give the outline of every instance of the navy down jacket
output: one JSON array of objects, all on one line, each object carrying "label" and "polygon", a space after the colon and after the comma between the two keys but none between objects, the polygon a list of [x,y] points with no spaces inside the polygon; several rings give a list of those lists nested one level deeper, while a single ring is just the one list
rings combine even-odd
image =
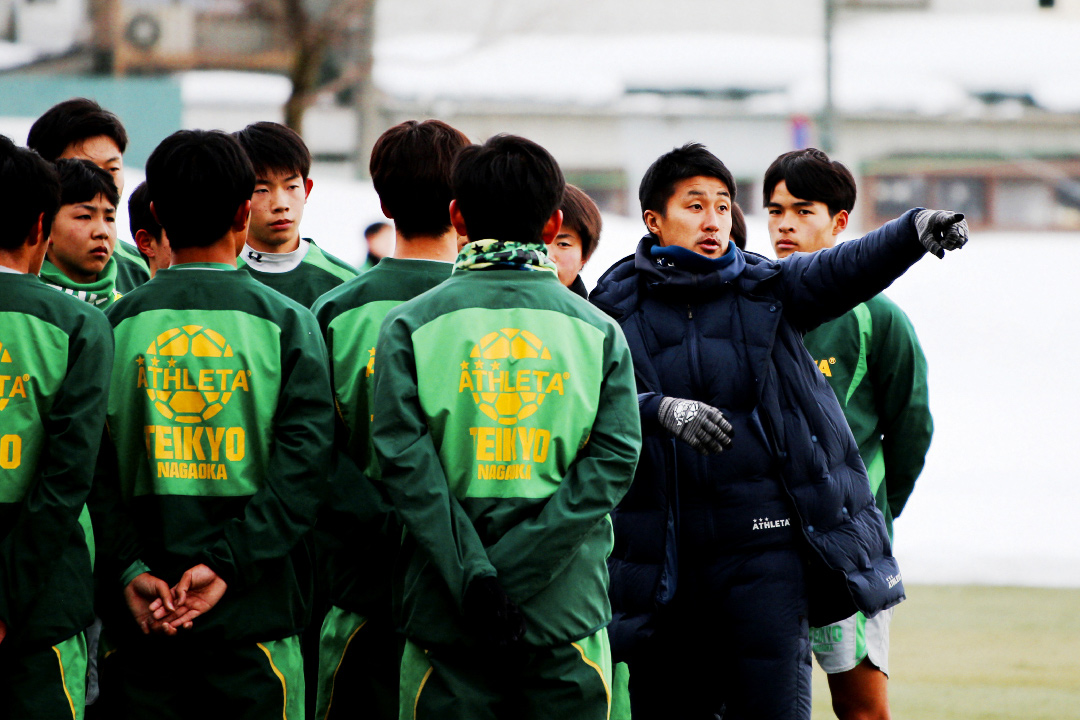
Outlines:
[{"label": "navy down jacket", "polygon": [[[678,569],[707,565],[731,553],[758,548],[766,537],[801,549],[807,561],[809,624],[820,627],[861,611],[869,616],[904,600],[904,590],[882,516],[869,489],[865,469],[836,398],[802,344],[803,334],[881,292],[924,254],[910,212],[863,237],[814,254],[797,254],[778,262],[748,252],[724,271],[691,272],[650,256],[656,237],[643,237],[635,255],[618,262],[602,276],[589,299],[619,321],[632,352],[642,408],[643,449],[631,489],[614,512],[615,546],[610,558],[613,635],[637,632],[678,590]],[[664,395],[701,400],[720,409],[736,428],[732,450],[705,457],[663,431],[655,420],[658,403]],[[780,533],[754,532],[778,524]]]}]

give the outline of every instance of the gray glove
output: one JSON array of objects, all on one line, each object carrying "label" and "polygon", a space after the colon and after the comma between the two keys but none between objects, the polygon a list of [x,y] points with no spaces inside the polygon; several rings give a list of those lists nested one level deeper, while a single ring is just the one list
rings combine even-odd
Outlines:
[{"label": "gray glove", "polygon": [[940,259],[944,257],[944,252],[961,248],[968,240],[968,227],[963,214],[956,212],[924,209],[918,212],[914,218],[919,240],[929,252],[935,255]]},{"label": "gray glove", "polygon": [[677,438],[682,440],[701,453],[707,455],[720,453],[731,445],[733,428],[717,409],[697,401],[671,397],[664,397],[659,404],[658,419],[660,424]]}]

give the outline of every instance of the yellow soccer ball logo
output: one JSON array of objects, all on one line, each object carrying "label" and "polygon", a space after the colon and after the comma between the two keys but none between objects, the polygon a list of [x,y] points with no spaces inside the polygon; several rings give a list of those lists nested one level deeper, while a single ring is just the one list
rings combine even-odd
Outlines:
[{"label": "yellow soccer ball logo", "polygon": [[146,392],[157,410],[167,419],[182,423],[199,423],[209,419],[221,411],[233,393],[222,389],[215,384],[211,390],[196,380],[187,368],[177,367],[176,360],[189,356],[200,358],[233,358],[233,349],[222,335],[206,327],[195,325],[188,325],[178,328],[173,328],[162,333],[150,344],[146,351],[147,362],[164,370],[165,378],[164,383],[155,383],[158,387],[147,387]]},{"label": "yellow soccer ball logo", "polygon": [[535,374],[527,374],[525,382],[521,383],[522,377],[513,362],[500,364],[503,360],[515,361],[529,359],[551,360],[551,354],[538,337],[527,331],[511,328],[504,328],[483,337],[470,353],[474,366],[474,370],[482,375],[478,382],[472,395],[479,408],[485,415],[503,425],[511,425],[534,414],[545,399],[544,389]]}]

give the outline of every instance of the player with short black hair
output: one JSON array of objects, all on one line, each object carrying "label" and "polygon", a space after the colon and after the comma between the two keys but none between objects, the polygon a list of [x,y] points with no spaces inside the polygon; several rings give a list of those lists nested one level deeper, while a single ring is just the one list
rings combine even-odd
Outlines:
[{"label": "player with short black hair", "polygon": [[567,183],[560,208],[563,214],[562,226],[555,240],[547,249],[548,253],[558,266],[560,282],[584,298],[588,298],[584,282],[580,278],[580,272],[588,261],[598,245],[602,224],[600,212],[595,203],[582,189]]},{"label": "player with short black hair", "polygon": [[[450,170],[454,155],[469,143],[467,136],[439,120],[409,121],[388,129],[375,143],[370,163],[371,175],[385,213],[394,219],[398,235],[393,257],[385,258],[369,271],[322,296],[313,308],[323,331],[331,359],[331,371],[338,414],[337,445],[364,473],[339,484],[339,490],[352,492],[327,502],[320,520],[322,546],[335,545],[337,550],[331,555],[332,606],[322,627],[318,718],[367,717],[391,719],[397,717],[400,660],[404,643],[396,628],[391,607],[392,566],[401,537],[401,524],[371,483],[380,471],[371,447],[372,375],[376,366],[376,342],[381,323],[391,309],[423,293],[449,278],[457,255],[458,235],[451,226],[448,207],[451,197]],[[366,497],[368,507],[359,507],[360,519],[344,511]],[[416,174],[416,183],[410,181],[409,172]]]},{"label": "player with short black hair", "polygon": [[0,231],[0,362],[4,381],[0,390],[0,415],[4,428],[0,444],[0,716],[7,718],[83,718],[88,654],[84,631],[93,621],[93,533],[85,507],[104,424],[113,349],[112,334],[103,314],[88,305],[46,287],[36,277],[46,255],[51,219],[60,206],[61,185],[55,168],[33,151],[15,146],[9,138],[0,135],[0,187],[11,206]]},{"label": "player with short black hair", "polygon": [[367,225],[363,232],[367,252],[364,262],[359,269],[362,274],[375,266],[384,258],[393,254],[396,234],[394,227],[389,223],[378,221]]},{"label": "player with short black hair", "polygon": [[252,197],[252,216],[247,243],[241,252],[239,266],[257,279],[307,307],[321,295],[356,275],[357,271],[346,263],[321,249],[310,239],[301,237],[300,225],[313,182],[310,177],[311,155],[302,138],[293,130],[278,123],[264,121],[251,124],[234,134],[255,168],[256,182]]},{"label": "player with short black hair", "polygon": [[106,308],[122,295],[116,288],[118,265],[115,259],[116,229],[115,217],[118,193],[108,173],[89,161],[78,159],[63,159],[56,163],[61,189],[61,205],[51,224],[47,257],[41,268],[41,277],[47,284],[101,309]]},{"label": "player with short black hair", "polygon": [[732,218],[730,238],[740,250],[746,250],[747,234],[747,227],[745,217],[743,211],[738,203],[732,203]]},{"label": "player with short black hair", "polygon": [[401,615],[407,642],[401,666],[402,714],[417,718],[538,717],[608,718],[611,671],[606,629],[610,616],[604,560],[610,549],[608,513],[627,487],[641,440],[629,355],[616,324],[559,284],[556,267],[542,247],[559,234],[564,179],[553,157],[537,144],[519,137],[502,135],[462,150],[453,166],[450,217],[457,234],[469,237],[448,280],[390,312],[380,330],[375,368],[373,440],[382,471],[378,479],[407,528],[400,556],[402,586]]},{"label": "player with short black hair", "polygon": [[814,147],[802,150],[791,151],[777,157],[766,171],[763,181],[763,203],[768,208],[776,186],[782,182],[793,196],[801,198],[813,197],[815,202],[821,202],[827,207],[830,217],[842,212],[849,213],[853,210],[856,197],[856,185],[853,175],[842,163],[832,160],[823,152]]},{"label": "player with short black hair", "polygon": [[[122,196],[124,187],[123,156],[128,144],[128,135],[118,117],[100,106],[97,102],[86,98],[73,98],[52,106],[32,125],[27,138],[27,145],[47,160],[74,159],[88,160],[109,173],[115,183],[118,195]],[[123,242],[117,241],[114,256],[117,262],[117,291],[124,293],[148,280],[149,275],[145,262],[136,249]]]},{"label": "player with short black hair", "polygon": [[318,503],[326,491],[325,461],[332,449],[333,409],[325,349],[314,316],[301,306],[236,269],[234,259],[246,240],[255,172],[235,137],[219,132],[195,130],[173,133],[154,150],[147,163],[147,183],[154,212],[172,243],[173,263],[108,311],[117,342],[108,416],[109,443],[101,452],[93,508],[96,527],[102,527],[102,554],[108,556],[134,623],[117,627],[119,674],[126,711],[132,717],[184,718],[213,709],[226,717],[253,718],[303,715],[304,685],[299,635],[307,620],[312,567],[303,539],[314,524]]},{"label": "player with short black hair", "polygon": [[61,187],[56,167],[45,161],[35,152],[28,152],[15,146],[8,137],[0,135],[0,176],[3,180],[5,193],[10,203],[6,222],[0,225],[0,250],[16,250],[22,247],[32,235],[32,224],[41,221],[41,232],[46,242],[51,230],[51,224],[61,202]]},{"label": "player with short black hair", "polygon": [[79,152],[83,144],[93,144],[103,139],[110,140],[116,152],[112,156],[102,159],[112,162],[107,169],[115,178],[118,190],[122,192],[123,185],[122,166],[122,154],[127,150],[128,134],[117,116],[101,107],[97,102],[86,98],[72,98],[53,106],[35,121],[30,130],[27,139],[27,146],[35,150],[44,158],[51,161],[74,156],[68,153]]},{"label": "player with short black hair", "polygon": [[538,145],[513,135],[495,135],[483,145],[472,145],[462,150],[456,157],[452,171],[455,205],[471,231],[470,240],[496,238],[504,242],[535,243],[545,225],[551,222],[552,209],[557,212],[565,186],[563,175],[553,157]]},{"label": "player with short black hair", "polygon": [[198,130],[177,131],[158,146],[147,161],[146,172],[152,210],[159,222],[166,230],[174,249],[214,246],[237,222],[238,208],[249,202],[256,178],[252,164],[239,143],[223,141],[219,133]]},{"label": "player with short black hair", "polygon": [[151,278],[161,269],[169,266],[171,261],[171,251],[167,235],[152,213],[150,206],[149,191],[144,181],[138,185],[129,198],[128,206],[129,226],[131,234],[141,255],[148,264]]},{"label": "player with short black hair", "polygon": [[[900,514],[923,467],[934,429],[929,407],[926,360],[914,330],[905,313],[882,293],[807,333],[803,342],[836,395],[857,443],[878,508],[883,513],[891,540],[894,517]],[[771,239],[779,259],[797,252],[816,252],[833,247],[848,224],[857,193],[853,176],[843,164],[832,160],[823,152],[814,148],[781,154],[770,166],[765,176],[765,202]],[[872,719],[885,720],[890,716],[887,692],[889,631],[893,610],[888,609],[868,619],[862,612],[822,628],[810,628],[812,648],[820,666],[827,672],[834,711],[841,720]]]},{"label": "player with short black hair", "polygon": [[[458,130],[439,120],[418,121],[410,120],[397,125],[383,133],[373,147],[369,167],[371,177],[385,214],[394,221],[396,232],[406,239],[419,235],[433,237],[445,234],[451,227],[448,214],[445,209],[453,198],[447,181],[455,158],[461,149],[470,144],[468,138]],[[423,198],[425,202],[417,204],[417,198]]]}]

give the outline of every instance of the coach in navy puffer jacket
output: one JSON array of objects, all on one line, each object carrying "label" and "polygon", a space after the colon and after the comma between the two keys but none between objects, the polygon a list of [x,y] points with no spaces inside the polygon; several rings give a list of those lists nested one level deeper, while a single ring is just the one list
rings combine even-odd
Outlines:
[{"label": "coach in navy puffer jacket", "polygon": [[[880,512],[876,511],[864,468],[839,404],[802,344],[802,334],[880,292],[926,252],[916,237],[911,212],[858,240],[812,255],[799,254],[782,263],[728,246],[738,257],[732,270],[705,274],[657,264],[648,254],[656,240],[651,234],[642,239],[635,255],[618,263],[600,279],[590,299],[620,322],[634,356],[646,437],[633,486],[615,512],[616,548],[611,558],[612,593],[644,612],[674,592],[677,568],[668,560],[667,587],[659,587],[666,557],[673,556],[668,518],[678,512],[684,532],[753,548],[753,523],[728,528],[724,502],[739,446],[750,446],[762,456],[738,464],[773,469],[783,484],[781,498],[796,511],[792,526],[814,551],[809,557],[810,623],[816,627],[852,615],[857,609],[869,615],[900,602],[905,595]],[[657,425],[657,406],[664,395],[699,399],[721,409],[736,428],[734,447],[721,455],[705,456],[674,440]],[[741,407],[732,407],[731,394],[743,395]],[[642,515],[631,524],[621,522],[625,514]],[[778,498],[767,488],[761,488],[770,504]],[[635,577],[634,588],[620,587],[627,577]],[[681,492],[679,508],[671,505],[675,491]],[[645,575],[634,566],[651,566]]]},{"label": "coach in navy puffer jacket", "polygon": [[[601,278],[589,299],[619,321],[632,351],[642,414],[643,448],[633,485],[614,513],[615,543],[609,562],[614,618],[609,628],[615,660],[630,659],[631,699],[635,701],[635,652],[645,647],[656,658],[648,642],[667,606],[678,609],[682,629],[723,619],[686,617],[720,612],[725,603],[775,602],[777,592],[791,594],[789,605],[816,627],[862,612],[870,616],[903,600],[904,590],[882,518],[871,494],[864,467],[836,398],[803,346],[801,335],[877,294],[925,254],[910,212],[863,237],[812,255],[797,254],[781,262],[740,251],[730,242],[722,258],[706,260],[688,252],[660,252],[656,235],[645,235],[634,254],[614,266]],[[695,399],[719,409],[734,428],[732,448],[718,455],[703,455],[659,426],[658,407],[664,397]],[[809,652],[789,644],[768,659],[782,665],[792,653],[804,667],[789,684],[809,683]],[[792,688],[791,712],[777,711],[783,717],[809,716],[809,688]],[[769,654],[769,628],[732,628],[732,632],[760,633],[763,654]],[[749,669],[735,666],[735,684],[752,685],[753,658]],[[775,574],[793,579],[786,587],[765,585]],[[762,663],[759,674],[772,672],[773,665]],[[730,174],[724,181],[735,193]],[[661,698],[678,694],[671,687]]]}]

